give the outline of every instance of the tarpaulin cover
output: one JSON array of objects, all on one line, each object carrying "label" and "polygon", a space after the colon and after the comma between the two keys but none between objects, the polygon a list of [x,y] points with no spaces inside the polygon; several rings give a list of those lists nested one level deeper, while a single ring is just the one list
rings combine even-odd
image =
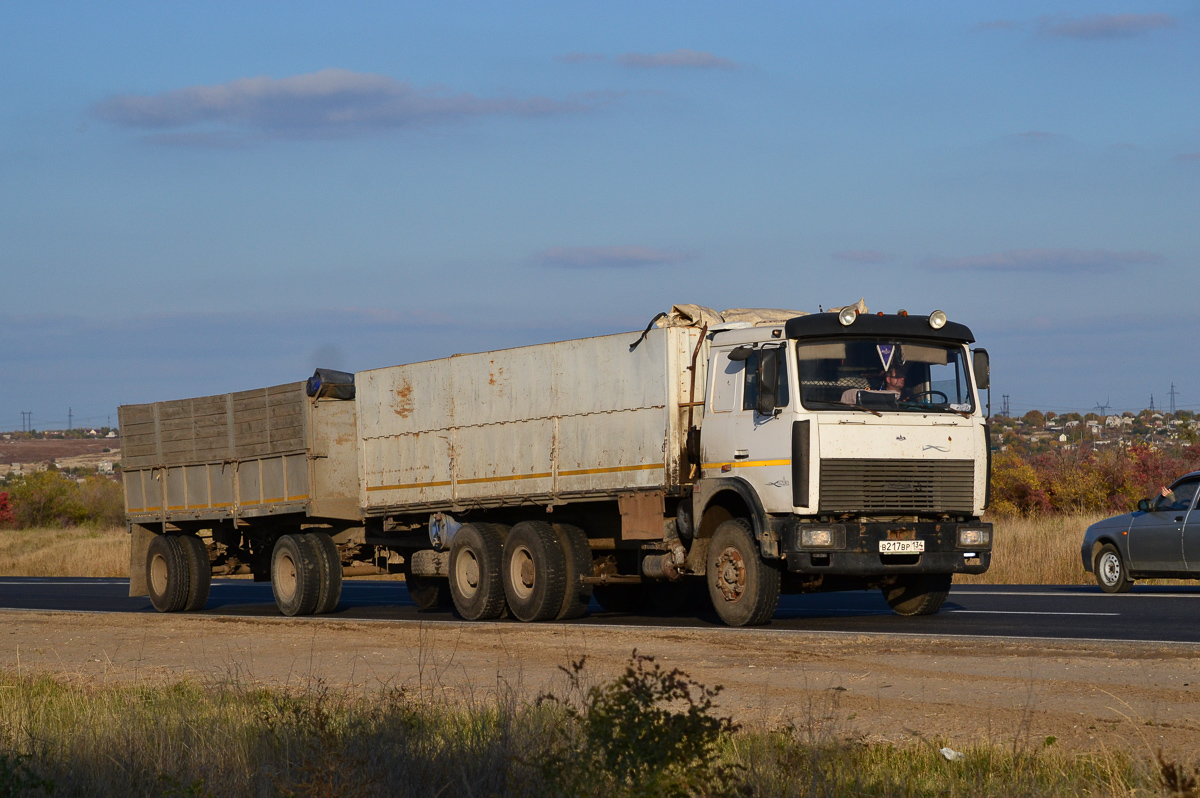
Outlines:
[{"label": "tarpaulin cover", "polygon": [[355,399],[354,374],[335,370],[318,368],[306,383],[306,394],[311,397],[319,396],[323,398],[348,399]]},{"label": "tarpaulin cover", "polygon": [[[748,322],[755,326],[779,324],[795,317],[809,315],[805,312],[793,310],[761,308],[737,308],[718,311],[712,308],[693,304],[677,304],[672,306],[669,312],[660,315],[653,324],[659,328],[670,327],[699,327],[705,325],[712,327],[721,323],[738,322]],[[857,303],[845,307],[854,307],[861,314],[866,314],[868,310],[864,300],[860,299]],[[835,313],[841,311],[842,307],[826,309]]]}]

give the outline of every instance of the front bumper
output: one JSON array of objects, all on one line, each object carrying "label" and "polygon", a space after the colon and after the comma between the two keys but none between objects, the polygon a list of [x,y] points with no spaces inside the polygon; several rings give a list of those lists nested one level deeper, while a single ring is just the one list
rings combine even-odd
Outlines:
[{"label": "front bumper", "polygon": [[[789,571],[796,573],[859,576],[879,576],[901,573],[951,573],[982,574],[990,567],[991,546],[965,549],[957,545],[959,526],[991,527],[991,524],[963,524],[946,522],[896,523],[842,523],[837,525],[844,529],[844,546],[837,548],[805,547],[801,545],[803,523],[790,523],[783,536],[782,554]],[[880,540],[924,540],[926,550],[919,554],[880,554],[879,549]]]}]

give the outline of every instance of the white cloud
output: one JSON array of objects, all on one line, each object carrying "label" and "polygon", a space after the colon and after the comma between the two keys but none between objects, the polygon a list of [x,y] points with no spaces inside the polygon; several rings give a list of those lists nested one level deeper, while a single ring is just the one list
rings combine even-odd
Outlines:
[{"label": "white cloud", "polygon": [[642,53],[628,53],[616,57],[615,61],[623,66],[635,68],[687,68],[733,70],[739,69],[740,65],[730,60],[708,52],[685,49],[678,49],[670,52],[650,54]]},{"label": "white cloud", "polygon": [[94,117],[125,127],[159,131],[179,131],[160,138],[166,143],[229,146],[229,140],[245,140],[246,134],[270,138],[293,137],[328,138],[358,135],[397,128],[431,126],[487,116],[550,116],[582,111],[592,107],[580,101],[559,101],[544,97],[514,98],[482,98],[469,93],[450,93],[444,90],[422,89],[384,75],[359,73],[341,69],[330,69],[278,79],[267,77],[242,78],[215,86],[193,86],[151,95],[115,95],[92,107]]},{"label": "white cloud", "polygon": [[1148,14],[1094,14],[1074,18],[1054,17],[1043,17],[1039,22],[1039,30],[1046,35],[1084,40],[1094,40],[1130,38],[1156,30],[1174,27],[1178,22],[1173,16],[1163,13],[1152,13]]}]

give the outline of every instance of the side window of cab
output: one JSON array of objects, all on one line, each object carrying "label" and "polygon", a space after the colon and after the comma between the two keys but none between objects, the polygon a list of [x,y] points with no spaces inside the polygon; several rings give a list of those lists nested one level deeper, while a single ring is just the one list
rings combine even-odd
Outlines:
[{"label": "side window of cab", "polygon": [[[758,353],[754,352],[749,355],[745,362],[745,375],[742,405],[742,410],[753,410],[757,407],[758,389],[757,379],[758,371]],[[778,376],[776,394],[776,408],[786,408],[790,402],[788,382],[786,349],[783,349],[778,360]]]},{"label": "side window of cab", "polygon": [[732,411],[746,361],[730,361],[729,356],[729,349],[718,353],[715,362],[711,408],[712,412],[722,413]]}]

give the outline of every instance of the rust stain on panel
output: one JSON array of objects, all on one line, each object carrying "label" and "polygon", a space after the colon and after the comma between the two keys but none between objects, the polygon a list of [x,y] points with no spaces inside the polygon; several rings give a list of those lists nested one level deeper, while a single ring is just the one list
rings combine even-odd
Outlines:
[{"label": "rust stain on panel", "polygon": [[392,403],[393,411],[399,416],[403,418],[407,418],[411,416],[414,408],[412,396],[412,387],[407,379],[403,379],[401,385],[396,391]]}]

